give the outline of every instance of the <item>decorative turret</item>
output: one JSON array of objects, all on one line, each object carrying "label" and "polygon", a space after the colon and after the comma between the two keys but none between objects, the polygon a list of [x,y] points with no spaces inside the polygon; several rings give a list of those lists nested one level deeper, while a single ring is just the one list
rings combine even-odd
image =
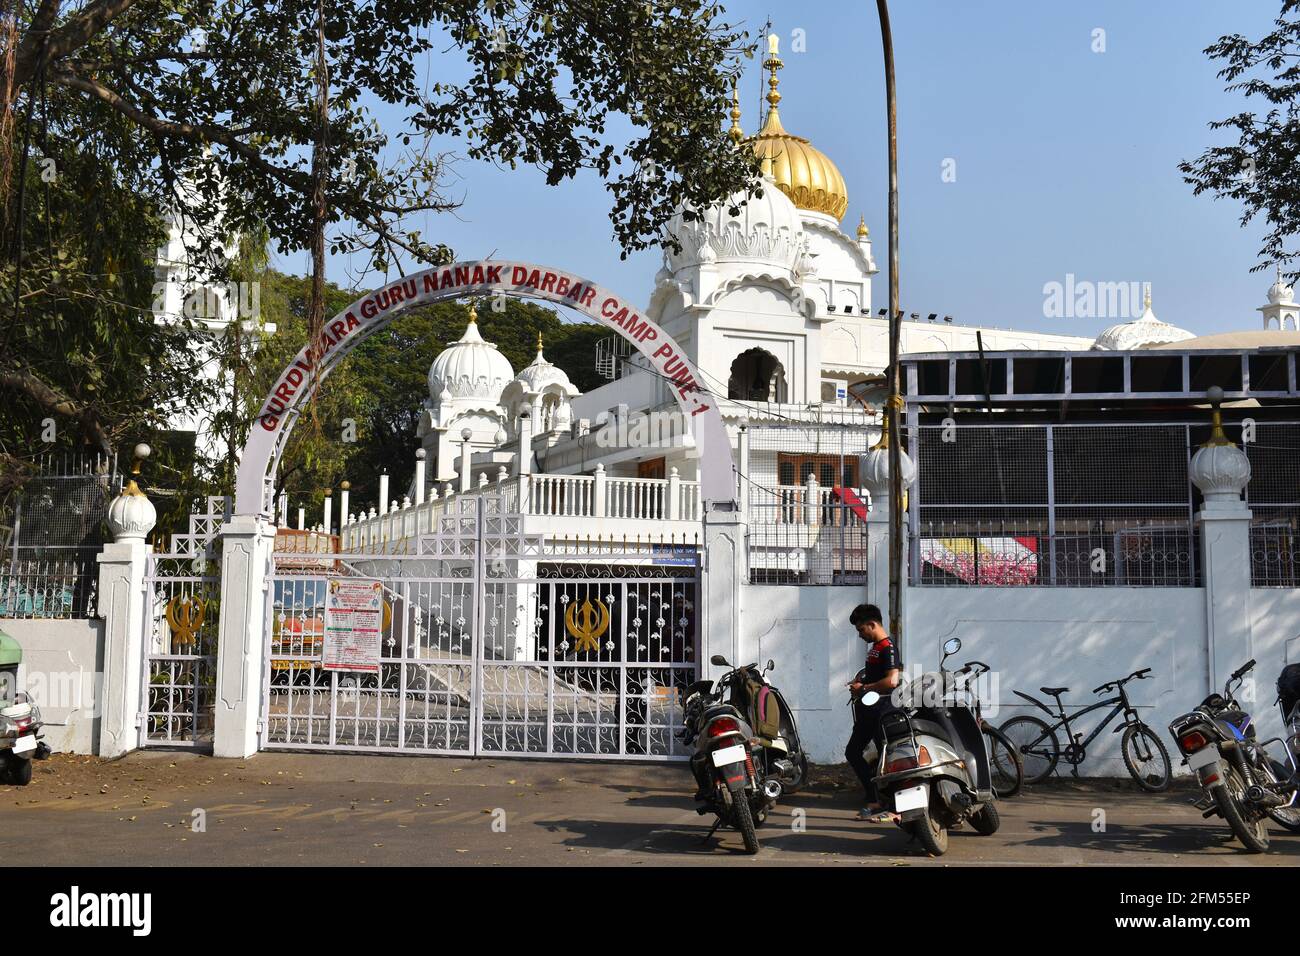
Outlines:
[{"label": "decorative turret", "polygon": [[1190,465],[1190,478],[1204,496],[1206,509],[1213,510],[1238,504],[1251,476],[1251,466],[1247,456],[1223,431],[1220,407],[1224,394],[1220,387],[1215,386],[1207,390],[1207,397],[1212,406],[1212,428],[1210,437],[1193,455]]},{"label": "decorative turret", "polygon": [[139,443],[134,448],[135,459],[130,478],[122,492],[109,506],[106,520],[115,541],[124,543],[135,542],[143,543],[146,537],[156,524],[156,509],[138,486],[137,479],[140,475],[142,463],[151,455],[150,445]]}]

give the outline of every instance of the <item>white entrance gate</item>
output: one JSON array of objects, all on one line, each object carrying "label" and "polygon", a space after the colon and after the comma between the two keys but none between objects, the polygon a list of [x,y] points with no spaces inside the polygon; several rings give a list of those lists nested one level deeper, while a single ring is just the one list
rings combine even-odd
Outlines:
[{"label": "white entrance gate", "polygon": [[[436,533],[413,540],[404,553],[277,553],[268,600],[267,676],[263,696],[261,745],[265,748],[459,754],[598,757],[602,759],[672,759],[686,755],[675,734],[680,725],[683,691],[695,677],[698,569],[695,549],[650,544],[609,547],[531,539],[520,533],[520,516],[508,513],[502,495],[480,493],[453,500]],[[328,670],[323,666],[324,604],[329,581],[349,577],[380,581],[385,603],[378,673]]]}]

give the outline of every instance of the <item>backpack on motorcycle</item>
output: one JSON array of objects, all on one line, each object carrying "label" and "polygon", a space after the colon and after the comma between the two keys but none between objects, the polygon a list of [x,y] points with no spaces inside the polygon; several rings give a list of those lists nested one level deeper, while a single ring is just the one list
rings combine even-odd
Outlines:
[{"label": "backpack on motorcycle", "polygon": [[768,686],[759,681],[749,680],[746,684],[753,711],[754,730],[757,735],[772,740],[780,735],[780,709],[777,699]]},{"label": "backpack on motorcycle", "polygon": [[1277,690],[1284,712],[1289,715],[1300,700],[1300,663],[1285,665],[1277,680]]}]

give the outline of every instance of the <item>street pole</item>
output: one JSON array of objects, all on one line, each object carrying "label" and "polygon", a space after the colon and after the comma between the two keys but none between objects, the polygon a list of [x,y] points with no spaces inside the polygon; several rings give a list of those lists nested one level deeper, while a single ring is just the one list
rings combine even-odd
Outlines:
[{"label": "street pole", "polygon": [[893,46],[887,0],[877,0],[883,47],[886,87],[888,132],[889,191],[888,204],[889,226],[889,396],[885,412],[888,431],[891,437],[888,447],[890,508],[889,533],[889,634],[902,649],[901,599],[903,502],[900,453],[902,437],[899,412],[901,403],[899,361],[901,314],[899,303],[899,243],[897,117]]}]

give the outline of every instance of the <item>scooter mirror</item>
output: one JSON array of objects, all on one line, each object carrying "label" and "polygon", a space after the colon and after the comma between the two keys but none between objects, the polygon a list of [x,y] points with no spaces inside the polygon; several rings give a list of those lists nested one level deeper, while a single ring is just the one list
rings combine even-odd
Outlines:
[{"label": "scooter mirror", "polygon": [[960,651],[962,644],[959,638],[951,638],[943,645],[943,649],[945,656],[952,656]]},{"label": "scooter mirror", "polygon": [[861,703],[865,706],[872,706],[879,702],[882,696],[876,691],[868,691],[861,699]]},{"label": "scooter mirror", "polygon": [[713,655],[710,659],[710,663],[714,666],[726,667],[731,665],[723,655]]}]

